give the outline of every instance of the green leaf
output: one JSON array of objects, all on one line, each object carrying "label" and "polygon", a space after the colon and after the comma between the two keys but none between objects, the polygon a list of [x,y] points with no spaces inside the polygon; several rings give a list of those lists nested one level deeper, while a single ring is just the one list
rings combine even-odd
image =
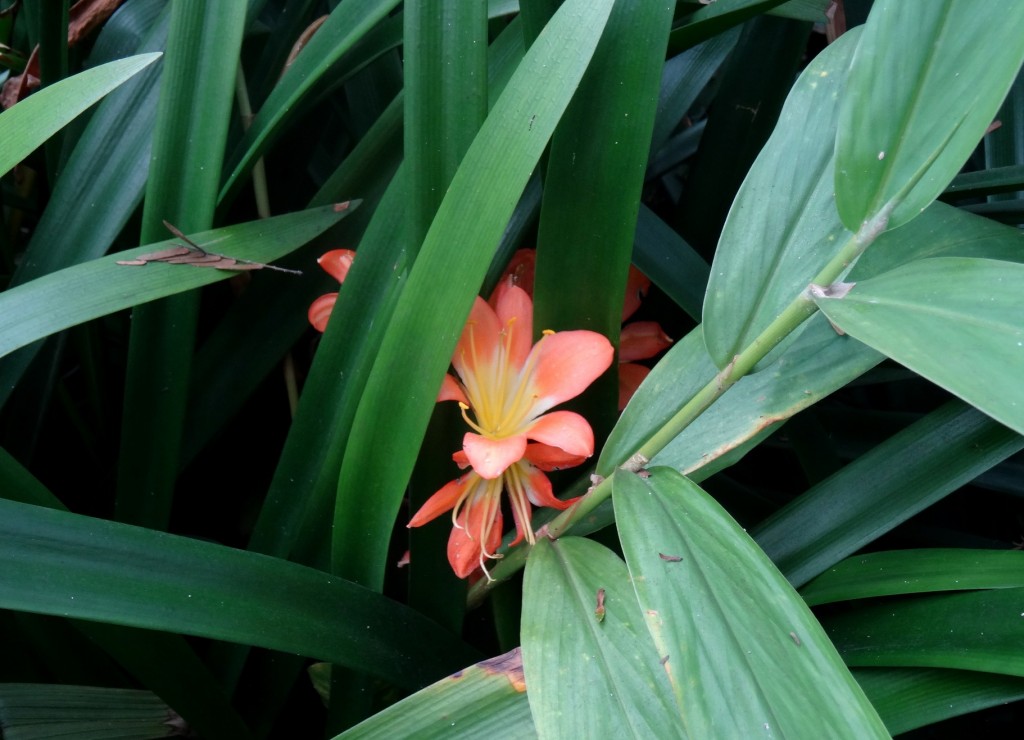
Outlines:
[{"label": "green leaf", "polygon": [[[618,0],[578,90],[556,129],[548,152],[537,242],[537,262],[534,289],[534,333],[538,338],[543,330],[587,329],[604,335],[617,345],[642,188],[647,167],[666,44],[672,17],[671,4],[631,0]],[[570,405],[589,419],[598,438],[603,438],[614,423],[618,393],[617,368],[610,368],[582,399]]]},{"label": "green leaf", "polygon": [[752,530],[754,538],[794,585],[800,586],[918,512],[934,503],[1024,447],[1024,438],[964,404],[954,400],[895,435],[794,500]]},{"label": "green leaf", "polygon": [[704,304],[704,332],[708,353],[719,368],[724,367],[756,338],[813,279],[845,242],[849,234],[839,221],[834,207],[833,154],[836,123],[847,70],[859,33],[852,31],[844,35],[811,62],[793,85],[774,132],[744,180],[726,220],[715,256]]},{"label": "green leaf", "polygon": [[614,473],[613,496],[617,524],[634,589],[674,692],[687,737],[751,737],[765,733],[785,737],[887,737],[882,723],[832,646],[814,616],[774,565],[728,514],[701,489],[672,469],[654,468],[646,479],[624,471]]},{"label": "green leaf", "polygon": [[956,176],[944,192],[945,200],[951,200],[966,198],[975,198],[987,195],[1012,192],[1024,189],[1024,165],[1010,165],[965,173]]},{"label": "green leaf", "polygon": [[[555,126],[585,70],[612,6],[610,1],[567,0],[530,49],[496,103],[465,156],[440,207],[401,296],[356,413],[339,478],[337,511],[346,513],[334,520],[333,563],[354,581],[380,587],[390,533],[451,354],[504,229]],[[403,402],[396,405],[394,393],[402,387]],[[387,424],[381,424],[381,409],[387,409]]]},{"label": "green leaf", "polygon": [[979,672],[936,669],[862,669],[854,669],[853,674],[883,719],[889,732],[895,735],[952,717],[1019,700],[1024,698],[1024,679]]},{"label": "green leaf", "polygon": [[[842,105],[836,148],[835,198],[841,220],[852,232],[881,213],[888,203],[896,207],[888,218],[888,228],[894,228],[914,218],[942,192],[976,146],[992,120],[1024,60],[1024,4],[1008,0],[980,5],[969,0],[938,0],[922,4],[888,0],[880,0],[873,5],[852,66]],[[987,49],[985,54],[963,54],[964,49]]]},{"label": "green leaf", "polygon": [[1024,433],[1024,385],[1019,381],[1024,352],[1024,265],[996,260],[946,257],[919,261],[859,283],[843,298],[815,298],[820,308],[839,328],[953,393],[1020,433]]},{"label": "green leaf", "polygon": [[1024,596],[1024,587],[951,594],[933,595],[878,602],[823,618],[823,624],[846,663],[851,666],[889,666],[951,668],[1024,676],[1024,654],[1020,649],[1024,636],[1024,619],[1021,615]]},{"label": "green leaf", "polygon": [[419,691],[338,736],[347,740],[377,738],[381,740],[403,737],[427,740],[444,740],[456,737],[498,737],[531,738],[536,736],[525,689],[520,648],[476,664]]},{"label": "green leaf", "polygon": [[19,162],[30,154],[56,132],[94,103],[160,57],[160,53],[144,54],[113,62],[85,71],[41,90],[0,114],[0,132],[5,142],[0,156],[0,174],[5,174]]},{"label": "green leaf", "polygon": [[0,684],[0,724],[7,739],[73,737],[79,740],[111,740],[166,736],[172,728],[182,728],[186,724],[160,698],[148,691],[101,687],[34,684]]},{"label": "green leaf", "polygon": [[363,588],[311,568],[202,541],[0,499],[0,561],[5,564],[0,577],[0,607],[175,632],[254,645],[317,658],[366,671],[404,687],[416,688],[478,658],[457,638],[410,609]]},{"label": "green leaf", "polygon": [[843,560],[805,585],[800,592],[806,602],[811,606],[839,601],[922,592],[1024,587],[1024,550],[930,549],[868,553]]},{"label": "green leaf", "polygon": [[[17,287],[0,294],[0,356],[67,327],[145,302],[223,280],[237,273],[229,271],[158,263],[135,266],[117,265],[118,260],[129,260],[173,245],[177,241],[170,239],[61,270]],[[195,234],[190,237],[196,243],[220,254],[262,263],[270,262],[300,246],[336,222],[347,213],[348,208],[329,206],[321,208]]]},{"label": "green leaf", "polygon": [[682,738],[676,708],[657,652],[647,633],[625,564],[611,551],[591,540],[571,537],[552,542],[541,538],[527,560],[521,632],[523,659],[531,708],[539,736],[574,738],[603,737],[628,738]]}]

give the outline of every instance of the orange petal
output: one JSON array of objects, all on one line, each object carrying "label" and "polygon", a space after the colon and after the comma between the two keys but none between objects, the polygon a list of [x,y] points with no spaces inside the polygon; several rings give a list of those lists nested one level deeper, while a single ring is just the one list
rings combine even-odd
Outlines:
[{"label": "orange petal", "polygon": [[631,265],[628,274],[625,299],[623,307],[622,320],[624,322],[638,309],[647,293],[651,283],[650,279],[635,267]]},{"label": "orange petal", "polygon": [[593,432],[588,422],[578,413],[567,411],[554,411],[541,416],[532,423],[525,433],[528,438],[544,444],[559,448],[572,455],[588,457],[592,455],[594,450],[594,441]]},{"label": "orange petal", "polygon": [[543,471],[555,471],[577,466],[586,460],[587,456],[570,454],[560,448],[538,443],[528,444],[524,457],[533,465]]},{"label": "orange petal", "polygon": [[554,496],[550,480],[543,472],[531,466],[531,468],[526,477],[525,486],[528,497],[532,504],[562,510],[568,508],[576,499],[563,501]]},{"label": "orange petal", "polygon": [[454,353],[453,364],[457,372],[464,382],[470,382],[469,378],[476,375],[478,364],[490,364],[495,362],[500,345],[502,327],[494,310],[482,298],[477,297]]},{"label": "orange petal", "polygon": [[347,249],[336,249],[327,252],[317,259],[318,263],[322,268],[336,279],[340,283],[344,283],[355,256],[355,251]]},{"label": "orange petal", "polygon": [[496,307],[497,317],[506,335],[505,338],[508,343],[510,365],[518,370],[524,365],[533,345],[533,304],[529,296],[519,287],[511,286],[500,294]]},{"label": "orange petal", "polygon": [[500,496],[501,487],[488,486],[484,491],[480,492],[465,506],[458,519],[459,527],[454,527],[450,536],[447,552],[450,563],[458,578],[465,578],[479,566],[482,554],[495,552],[501,544],[503,521],[499,500],[495,500],[495,495]]},{"label": "orange petal", "polygon": [[437,398],[437,402],[453,400],[468,404],[469,402],[464,393],[462,387],[455,378],[448,374],[446,374]]},{"label": "orange petal", "polygon": [[533,351],[537,354],[532,381],[534,394],[537,399],[532,410],[533,415],[538,415],[548,409],[580,394],[611,365],[614,352],[608,339],[594,331],[576,330],[546,335],[535,346]]},{"label": "orange petal", "polygon": [[466,433],[463,440],[463,449],[474,471],[481,477],[487,479],[494,479],[499,477],[509,466],[522,458],[525,452],[527,442],[526,435],[516,435],[504,438],[494,439],[473,433]]},{"label": "orange petal", "polygon": [[318,331],[322,333],[324,332],[334,305],[337,299],[338,293],[328,293],[317,298],[311,305],[308,311],[308,318],[313,327]]},{"label": "orange petal", "polygon": [[672,344],[672,339],[668,337],[658,322],[652,321],[637,321],[623,327],[620,335],[619,360],[622,363],[651,358]]},{"label": "orange petal", "polygon": [[619,365],[618,402],[618,407],[620,411],[624,409],[633,395],[640,385],[650,372],[649,368],[637,364],[628,363]]},{"label": "orange petal", "polygon": [[469,486],[473,483],[472,474],[465,476],[461,476],[445,485],[428,499],[411,519],[407,527],[417,527],[427,523],[455,507],[458,502]]},{"label": "orange petal", "polygon": [[518,286],[528,295],[532,297],[533,292],[536,257],[536,251],[532,249],[519,249],[514,254],[503,276],[503,283],[506,277],[510,277],[512,284]]}]

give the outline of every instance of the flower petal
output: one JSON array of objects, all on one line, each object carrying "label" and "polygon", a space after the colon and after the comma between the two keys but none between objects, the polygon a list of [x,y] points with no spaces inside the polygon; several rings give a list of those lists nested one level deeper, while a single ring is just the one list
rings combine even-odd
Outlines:
[{"label": "flower petal", "polygon": [[594,442],[593,431],[585,418],[575,412],[565,411],[554,411],[537,418],[525,432],[528,438],[563,450],[571,455],[590,457],[594,450]]},{"label": "flower petal", "polygon": [[554,497],[552,486],[547,476],[539,469],[530,466],[524,477],[524,485],[528,497],[533,505],[548,507],[563,510],[572,505],[579,497],[564,501]]},{"label": "flower petal", "polygon": [[458,526],[454,527],[450,536],[447,551],[449,561],[458,578],[465,578],[480,565],[482,557],[493,555],[501,544],[503,521],[500,505],[500,487],[487,486],[478,490],[459,515]]},{"label": "flower petal", "polygon": [[536,258],[536,251],[532,249],[520,249],[515,252],[491,298],[492,305],[497,305],[497,301],[502,293],[509,287],[514,285],[520,287],[527,295],[532,297],[533,290]]},{"label": "flower petal", "polygon": [[496,304],[496,313],[509,348],[508,362],[516,371],[522,368],[533,346],[533,306],[532,301],[525,291],[518,287],[512,286],[501,293]]},{"label": "flower petal", "polygon": [[623,363],[646,359],[653,357],[672,344],[672,340],[664,331],[658,322],[652,321],[637,321],[623,327],[620,335],[619,362]]},{"label": "flower petal", "polygon": [[508,437],[495,439],[472,433],[466,433],[463,440],[463,449],[474,471],[481,477],[487,479],[498,478],[509,466],[522,458],[525,452],[527,441],[526,436],[521,434]]},{"label": "flower petal", "polygon": [[534,417],[548,409],[580,394],[611,365],[614,354],[613,348],[607,338],[595,332],[582,330],[560,332],[544,336],[534,347],[535,357],[531,358],[536,361],[532,379],[532,391],[536,399],[531,412]]},{"label": "flower petal", "polygon": [[327,324],[339,293],[334,292],[319,296],[311,305],[308,311],[308,320],[316,330],[322,333],[325,331]]},{"label": "flower petal", "polygon": [[639,270],[631,264],[628,275],[625,299],[623,307],[622,320],[624,323],[638,309],[647,293],[651,284],[651,280]]},{"label": "flower petal", "polygon": [[587,456],[570,454],[560,448],[540,443],[528,444],[524,457],[528,461],[534,466],[543,471],[555,471],[578,466],[586,460]]},{"label": "flower petal", "polygon": [[448,483],[431,496],[411,519],[407,526],[408,528],[417,527],[427,523],[455,507],[462,496],[474,482],[474,477],[470,474],[458,478]]},{"label": "flower petal", "polygon": [[461,386],[456,379],[449,374],[446,374],[437,398],[437,402],[453,400],[468,404],[469,403]]},{"label": "flower petal", "polygon": [[317,261],[320,266],[340,283],[344,283],[356,253],[352,250],[346,249],[336,249],[324,253]]},{"label": "flower petal", "polygon": [[624,409],[633,395],[640,385],[650,372],[650,369],[641,365],[631,363],[619,364],[618,401],[618,407],[620,411]]},{"label": "flower petal", "polygon": [[471,385],[477,373],[477,368],[482,364],[493,365],[496,361],[500,345],[501,325],[493,309],[482,298],[477,297],[454,353],[452,364],[472,395]]}]

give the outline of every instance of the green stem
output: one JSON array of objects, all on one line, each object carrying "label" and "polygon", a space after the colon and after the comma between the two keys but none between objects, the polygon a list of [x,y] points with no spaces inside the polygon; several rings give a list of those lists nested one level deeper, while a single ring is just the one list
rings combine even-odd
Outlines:
[{"label": "green stem", "polygon": [[[806,288],[742,351],[708,383],[699,391],[662,427],[658,430],[620,467],[633,473],[640,470],[731,387],[753,369],[764,357],[817,311],[815,296],[821,294],[844,276],[867,247],[884,232],[896,202],[892,200],[872,218],[864,222]],[[559,538],[611,496],[611,477],[598,483],[572,507],[561,513],[546,526],[542,533],[553,540]],[[506,579],[525,564],[528,548],[522,547],[508,553],[491,571],[492,580],[481,580],[470,589],[468,600],[471,607],[480,603],[492,586]]]}]

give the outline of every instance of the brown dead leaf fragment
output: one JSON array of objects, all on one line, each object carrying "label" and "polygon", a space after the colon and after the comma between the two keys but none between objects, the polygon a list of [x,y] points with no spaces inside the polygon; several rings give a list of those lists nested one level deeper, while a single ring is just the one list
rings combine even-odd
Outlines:
[{"label": "brown dead leaf fragment", "polygon": [[116,10],[123,0],[79,0],[69,9],[68,40],[69,47],[75,45],[103,23]]},{"label": "brown dead leaf fragment", "polygon": [[504,654],[481,662],[476,665],[488,673],[505,676],[516,691],[521,693],[526,691],[526,686],[522,662],[521,649],[518,647]]},{"label": "brown dead leaf fragment", "polygon": [[164,225],[178,238],[184,241],[186,245],[176,245],[129,260],[119,260],[115,264],[129,266],[141,266],[151,262],[160,262],[168,264],[187,264],[198,267],[211,267],[215,269],[234,271],[243,271],[256,270],[264,268],[292,274],[303,274],[298,270],[294,270],[209,252],[193,242],[174,226],[164,220]]},{"label": "brown dead leaf fragment", "polygon": [[681,556],[669,555],[664,554],[659,552],[659,556],[663,561],[670,562],[679,562],[683,559]]}]

